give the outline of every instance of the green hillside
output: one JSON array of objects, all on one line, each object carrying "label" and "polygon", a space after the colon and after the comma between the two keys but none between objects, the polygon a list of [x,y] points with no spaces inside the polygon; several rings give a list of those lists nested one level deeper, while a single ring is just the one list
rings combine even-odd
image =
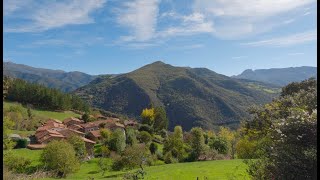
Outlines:
[{"label": "green hillside", "polygon": [[[61,121],[67,118],[72,117],[80,117],[81,115],[76,113],[72,111],[57,112],[53,111],[49,111],[37,109],[32,109],[32,113],[38,118],[46,119],[51,118],[61,120]],[[9,102],[5,101],[7,102],[3,102],[4,109],[14,106],[18,106],[20,103],[13,102]],[[26,111],[27,111],[27,108],[25,107],[22,108]]]},{"label": "green hillside", "polygon": [[25,80],[29,82],[40,84],[50,88],[55,88],[60,90],[64,92],[69,92],[89,83],[91,81],[97,77],[80,72],[66,72],[59,70],[53,70],[49,69],[37,68],[20,64],[16,64],[11,62],[3,62],[3,67],[4,65],[3,71],[4,75]]},{"label": "green hillside", "polygon": [[188,130],[195,126],[200,126],[207,129],[214,128],[219,125],[237,126],[242,118],[248,117],[246,110],[250,105],[257,104],[263,104],[270,101],[274,95],[259,89],[250,88],[243,82],[214,72],[204,68],[175,67],[158,61],[143,67],[132,72],[114,77],[107,77],[98,81],[94,81],[87,85],[76,90],[75,93],[87,101],[93,106],[112,112],[126,115],[132,117],[138,118],[142,110],[152,104],[155,106],[165,106],[170,121],[169,128],[171,129],[176,125],[182,125],[185,130]]}]

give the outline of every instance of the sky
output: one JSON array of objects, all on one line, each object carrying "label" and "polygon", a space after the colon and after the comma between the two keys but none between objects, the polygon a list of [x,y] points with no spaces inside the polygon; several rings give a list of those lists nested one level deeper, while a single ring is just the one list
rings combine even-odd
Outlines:
[{"label": "sky", "polygon": [[3,60],[37,67],[70,71],[79,71],[94,75],[125,73],[159,60],[175,66],[204,67],[224,75],[236,75],[247,69],[260,69],[305,66],[317,66],[317,46],[316,0],[183,0],[41,0],[4,0],[3,52],[4,52]]}]

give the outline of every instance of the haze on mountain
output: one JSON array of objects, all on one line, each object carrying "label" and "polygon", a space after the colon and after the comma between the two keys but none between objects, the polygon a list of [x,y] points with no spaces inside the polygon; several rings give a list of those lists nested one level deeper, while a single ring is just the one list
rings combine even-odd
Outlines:
[{"label": "haze on mountain", "polygon": [[232,76],[232,77],[242,79],[246,79],[264,82],[274,84],[280,86],[284,86],[292,82],[298,82],[312,77],[316,77],[317,75],[317,68],[315,67],[307,66],[303,66],[301,67],[277,68],[265,69],[258,69],[256,70],[248,69],[244,71],[240,74],[236,76]]},{"label": "haze on mountain", "polygon": [[245,81],[231,78],[214,72],[205,68],[176,67],[158,61],[131,72],[113,77],[108,76],[102,77],[93,81],[89,84],[76,90],[75,93],[87,101],[93,106],[112,112],[126,115],[133,118],[139,118],[142,109],[152,106],[164,106],[169,118],[169,128],[171,129],[176,125],[181,125],[183,129],[188,130],[196,126],[200,126],[207,129],[214,128],[218,125],[239,125],[240,120],[245,117],[248,117],[247,108],[252,105],[257,104],[263,104],[270,101],[274,94],[250,87],[248,83],[254,83],[254,81]]}]

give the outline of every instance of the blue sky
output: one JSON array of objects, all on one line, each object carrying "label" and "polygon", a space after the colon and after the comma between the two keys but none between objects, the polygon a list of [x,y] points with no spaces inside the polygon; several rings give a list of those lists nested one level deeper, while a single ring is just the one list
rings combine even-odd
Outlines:
[{"label": "blue sky", "polygon": [[317,66],[316,57],[317,30],[316,21],[316,0],[215,0],[114,0],[4,0],[4,55],[3,60],[38,67],[71,71],[79,71],[91,74],[110,74],[128,72],[147,64],[160,60],[166,63],[178,66],[205,67],[222,74],[229,75],[239,74],[246,69],[256,69],[303,66]]}]

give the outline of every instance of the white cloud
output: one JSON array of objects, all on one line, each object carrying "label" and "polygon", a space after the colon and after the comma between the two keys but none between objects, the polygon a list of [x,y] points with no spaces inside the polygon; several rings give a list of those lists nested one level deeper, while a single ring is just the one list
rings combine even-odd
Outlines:
[{"label": "white cloud", "polygon": [[236,57],[231,57],[231,59],[241,59],[249,57],[247,56],[234,56]]},{"label": "white cloud", "polygon": [[132,2],[128,2],[124,3],[124,7],[118,10],[118,17],[117,22],[121,25],[130,28],[132,34],[128,36],[122,37],[123,42],[124,41],[146,41],[152,38],[153,37],[156,30],[158,12],[159,10],[158,8],[159,0],[136,0]]},{"label": "white cloud", "polygon": [[309,12],[306,12],[302,15],[305,16],[311,14],[311,12],[307,11]]},{"label": "white cloud", "polygon": [[185,16],[174,13],[170,15],[172,18],[177,19],[181,21],[180,24],[174,26],[158,32],[156,36],[162,38],[166,38],[172,36],[183,36],[201,33],[214,33],[213,22],[206,20],[205,16],[203,14],[199,13],[194,13],[189,15],[185,15]]},{"label": "white cloud", "polygon": [[4,16],[7,16],[18,10],[27,5],[31,3],[31,0],[4,0],[4,4],[3,2],[4,8],[3,7],[4,12]]},{"label": "white cloud", "polygon": [[24,19],[23,23],[18,25],[5,24],[4,32],[39,32],[68,25],[84,24],[93,23],[94,21],[90,16],[91,13],[100,8],[105,4],[106,0],[78,0],[56,1],[34,1],[29,0],[29,3],[21,3],[18,1],[13,1],[5,1],[5,11],[7,15],[7,18],[15,18]]},{"label": "white cloud", "polygon": [[289,20],[286,20],[285,19],[284,24],[289,24],[295,21],[295,19],[287,19]]},{"label": "white cloud", "polygon": [[262,40],[251,42],[246,43],[242,43],[241,45],[250,46],[263,46],[280,47],[284,47],[289,46],[306,43],[314,41],[318,40],[317,39],[317,31],[315,30],[311,30],[309,31],[305,31],[305,32],[288,35],[286,36],[273,38]]},{"label": "white cloud", "polygon": [[313,0],[245,0],[247,1],[239,0],[195,0],[193,6],[194,11],[203,13],[209,18],[213,20],[215,25],[215,35],[219,37],[231,39],[235,39],[239,37],[244,37],[261,33],[272,30],[276,27],[290,23],[288,20],[287,23],[282,23],[289,17],[293,18],[291,12],[304,10],[303,9],[317,1]]},{"label": "white cloud", "polygon": [[288,55],[293,56],[306,54],[301,52],[297,52],[295,53],[288,53]]}]

